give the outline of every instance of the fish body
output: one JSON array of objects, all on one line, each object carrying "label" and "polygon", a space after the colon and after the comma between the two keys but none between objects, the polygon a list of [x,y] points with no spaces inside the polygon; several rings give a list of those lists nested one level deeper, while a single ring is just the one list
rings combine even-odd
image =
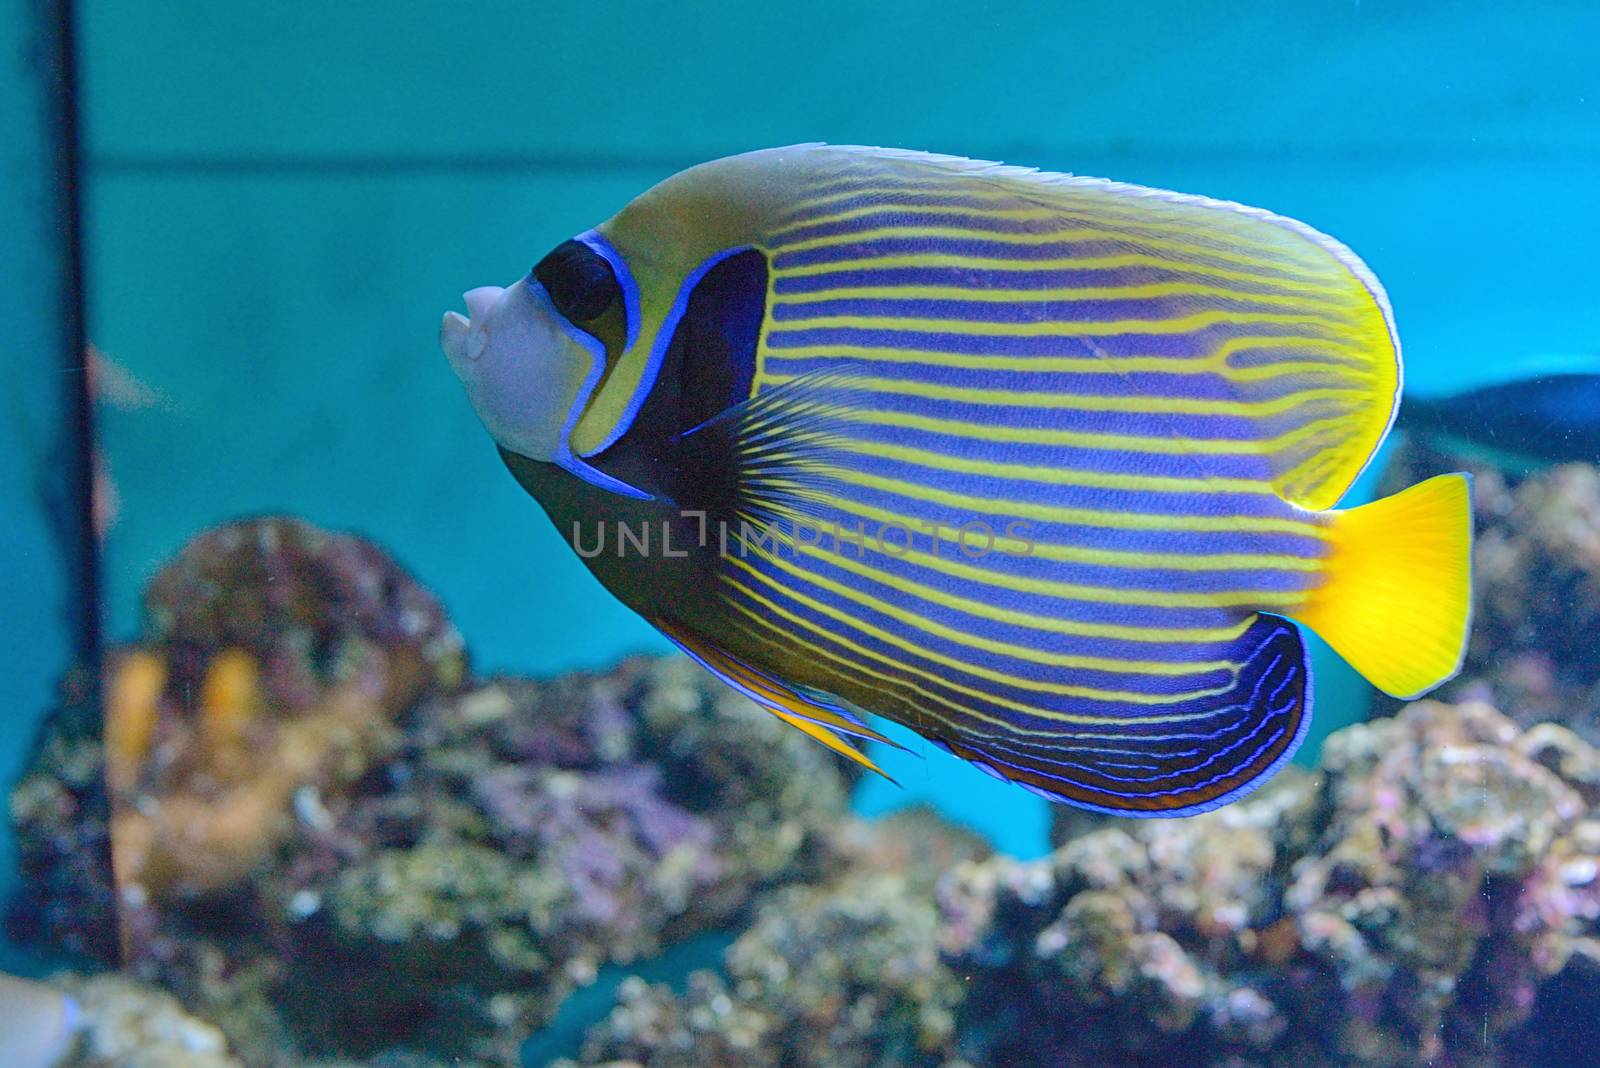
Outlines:
[{"label": "fish body", "polygon": [[[861,710],[893,719],[988,772],[1056,801],[1138,816],[1203,812],[1251,790],[1287,759],[1307,728],[1312,684],[1296,619],[1318,630],[1378,685],[1402,696],[1422,692],[1455,672],[1466,637],[1470,522],[1465,478],[1449,475],[1359,510],[1329,511],[1366,464],[1393,420],[1401,379],[1398,342],[1383,289],[1349,249],[1291,219],[1203,198],[937,156],[874,149],[798,146],[715,161],[671,178],[555,252],[512,288],[467,295],[473,319],[447,314],[443,343],[511,468],[605,585],[707,667],[787,721],[866,764],[849,739],[881,739]],[[496,316],[515,322],[531,308],[539,319],[496,338]],[[559,338],[531,355],[524,340],[535,335]]]},{"label": "fish body", "polygon": [[1408,396],[1400,412],[1399,428],[1415,433],[1456,438],[1517,456],[1544,462],[1600,462],[1600,373],[1563,372],[1496,384],[1448,396],[1432,397]]}]

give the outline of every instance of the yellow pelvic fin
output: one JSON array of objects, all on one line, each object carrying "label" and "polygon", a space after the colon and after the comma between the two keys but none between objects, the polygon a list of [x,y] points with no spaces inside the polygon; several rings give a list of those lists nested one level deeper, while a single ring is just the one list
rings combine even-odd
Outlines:
[{"label": "yellow pelvic fin", "polygon": [[1325,562],[1325,581],[1293,617],[1313,629],[1375,686],[1396,697],[1414,698],[1451,678],[1459,668],[1464,653],[1471,612],[1471,555],[1472,527],[1469,477],[1461,473],[1435,477],[1394,495],[1360,507],[1330,512],[1330,553]]},{"label": "yellow pelvic fin", "polygon": [[833,751],[894,782],[876,763],[849,740],[851,736],[901,747],[877,731],[835,709],[807,697],[799,690],[741,661],[713,643],[665,621],[651,620],[663,633],[697,662],[780,720],[798,729]]},{"label": "yellow pelvic fin", "polygon": [[762,704],[766,709],[779,719],[798,729],[840,755],[844,756],[892,782],[896,781],[886,773],[869,757],[842,737],[826,728],[799,716],[792,714],[773,704]]}]

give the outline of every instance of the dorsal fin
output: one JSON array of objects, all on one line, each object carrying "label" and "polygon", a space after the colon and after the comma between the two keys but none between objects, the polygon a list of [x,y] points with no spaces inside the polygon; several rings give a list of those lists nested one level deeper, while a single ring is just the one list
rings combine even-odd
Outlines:
[{"label": "dorsal fin", "polygon": [[[840,146],[808,150],[833,154],[831,192],[808,199],[801,195],[778,233],[777,245],[858,224],[866,230],[910,215],[947,234],[953,246],[974,237],[1095,245],[1105,253],[1091,264],[1124,293],[1148,276],[1159,280],[1145,287],[1166,321],[1193,321],[1196,336],[1212,331],[1228,340],[1197,349],[1233,401],[1256,412],[1252,446],[1265,462],[1265,475],[1282,497],[1317,511],[1333,506],[1364,469],[1394,420],[1401,386],[1399,346],[1387,295],[1372,273],[1347,246],[1296,220],[1236,203],[1116,182],[947,156],[878,148]],[[1088,339],[1083,347],[1118,369],[1138,390],[1138,364]]]}]

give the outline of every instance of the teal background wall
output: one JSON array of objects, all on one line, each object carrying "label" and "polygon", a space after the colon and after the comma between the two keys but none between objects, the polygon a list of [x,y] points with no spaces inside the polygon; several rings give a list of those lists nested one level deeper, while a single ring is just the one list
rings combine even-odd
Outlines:
[{"label": "teal background wall", "polygon": [[[81,386],[76,296],[67,209],[70,184],[59,181],[66,124],[59,122],[64,80],[60,38],[43,3],[0,0],[0,324],[0,552],[0,762],[0,782],[9,786],[27,755],[36,719],[51,703],[58,678],[77,654],[87,654],[85,615],[94,613],[92,552],[82,511],[73,511],[86,492],[78,416],[83,407],[70,403]],[[0,824],[0,902],[8,898],[15,881],[15,854],[7,820]],[[0,939],[0,971],[27,971],[41,963],[25,959]]]},{"label": "teal background wall", "polygon": [[[666,646],[598,587],[500,467],[434,344],[439,316],[469,286],[514,278],[553,245],[683,165],[735,151],[808,139],[907,146],[1096,174],[1254,203],[1304,219],[1353,245],[1388,285],[1399,317],[1411,387],[1443,391],[1514,371],[1530,358],[1600,349],[1599,87],[1595,78],[1600,12],[1593,3],[1200,3],[985,5],[827,0],[800,4],[313,2],[252,0],[197,4],[86,0],[81,15],[88,148],[91,337],[154,393],[102,415],[104,442],[122,508],[109,537],[107,611],[115,637],[135,633],[139,585],[197,529],[242,514],[283,510],[380,538],[445,598],[482,666],[548,673]],[[1043,806],[921,747],[893,767],[907,789],[871,785],[861,801],[871,811],[930,796],[1024,853],[1042,844]],[[1366,689],[1325,657],[1319,671],[1318,733],[1363,713]]]}]

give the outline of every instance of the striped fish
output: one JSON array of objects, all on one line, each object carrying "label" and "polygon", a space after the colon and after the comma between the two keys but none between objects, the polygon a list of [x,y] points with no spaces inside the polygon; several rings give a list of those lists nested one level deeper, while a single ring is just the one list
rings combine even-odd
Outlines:
[{"label": "striped fish", "polygon": [[1393,421],[1402,382],[1398,340],[1383,288],[1348,248],[1298,222],[1248,207],[1140,187],[910,152],[811,145],[753,153],[694,167],[647,192],[606,223],[561,245],[513,286],[468,292],[469,317],[447,313],[441,342],[508,465],[604,584],[713,673],[821,742],[875,769],[856,744],[881,738],[863,712],[897,721],[984,771],[1054,801],[1140,817],[1205,811],[1248,793],[1288,759],[1310,722],[1310,667],[1296,621],[1317,631],[1381,690],[1410,697],[1441,683],[1458,669],[1468,627],[1470,518],[1466,477],[1448,474],[1362,508],[1331,510],[1368,462]]}]

